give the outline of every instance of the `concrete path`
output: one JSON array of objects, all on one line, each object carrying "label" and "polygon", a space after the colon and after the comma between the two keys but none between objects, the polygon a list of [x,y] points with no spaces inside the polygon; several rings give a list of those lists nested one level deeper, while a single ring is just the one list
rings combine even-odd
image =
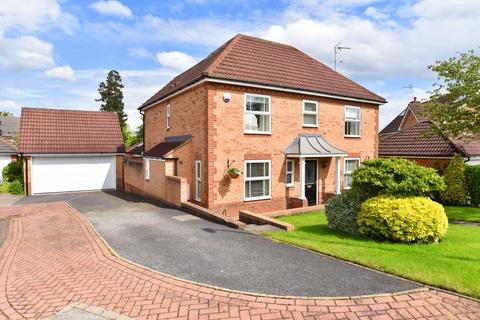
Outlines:
[{"label": "concrete path", "polygon": [[84,215],[117,253],[130,260],[153,269],[184,279],[230,289],[257,293],[290,296],[353,296],[404,291],[419,288],[419,284],[344,262],[330,257],[272,241],[254,234],[230,228],[204,220],[176,209],[155,206],[132,196],[123,199],[121,194],[91,193],[48,196],[24,198],[20,203],[65,200]]},{"label": "concrete path", "polygon": [[478,319],[480,315],[480,303],[451,294],[432,290],[427,290],[411,293],[340,299],[304,299],[263,296],[218,289],[173,278],[169,276],[131,263],[113,255],[85,218],[65,203],[50,203],[21,206],[11,206],[0,208],[0,220],[9,219],[9,231],[4,244],[0,249],[0,319],[40,319],[51,316],[72,303],[82,303],[121,315],[139,319],[378,319]]}]

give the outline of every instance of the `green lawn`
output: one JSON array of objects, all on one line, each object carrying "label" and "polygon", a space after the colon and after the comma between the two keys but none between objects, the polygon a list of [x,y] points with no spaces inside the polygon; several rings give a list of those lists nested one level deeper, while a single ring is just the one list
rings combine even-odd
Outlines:
[{"label": "green lawn", "polygon": [[475,222],[479,222],[480,224],[480,208],[469,207],[449,206],[444,206],[445,210],[446,213],[450,221],[451,220],[457,220]]},{"label": "green lawn", "polygon": [[385,242],[378,242],[364,238],[360,239],[332,231],[328,228],[325,215],[322,211],[303,215],[284,217],[281,220],[295,225],[295,232],[269,232],[264,235],[273,239],[293,244],[337,257],[427,284],[455,291],[480,298],[480,228],[476,227],[456,225],[450,225],[447,235],[439,244],[405,244]]}]

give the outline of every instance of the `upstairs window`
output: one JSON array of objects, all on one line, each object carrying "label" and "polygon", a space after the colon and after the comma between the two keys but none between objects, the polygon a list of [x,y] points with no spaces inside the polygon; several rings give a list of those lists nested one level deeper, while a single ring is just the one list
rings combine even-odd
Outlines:
[{"label": "upstairs window", "polygon": [[345,136],[359,137],[361,133],[361,111],[360,107],[352,106],[345,106]]},{"label": "upstairs window", "polygon": [[169,109],[171,109],[170,105],[167,105],[166,110],[166,128],[168,129],[170,128],[171,122],[170,116],[171,110]]},{"label": "upstairs window", "polygon": [[244,133],[267,134],[271,133],[271,100],[269,96],[249,94],[245,94],[245,99],[244,122]]},{"label": "upstairs window", "polygon": [[303,126],[306,127],[317,127],[318,125],[318,103],[315,101],[310,101],[304,100],[303,103]]},{"label": "upstairs window", "polygon": [[294,160],[287,160],[286,163],[286,186],[291,187],[289,186],[294,186]]},{"label": "upstairs window", "polygon": [[359,167],[360,163],[360,159],[345,159],[344,166],[344,189],[350,189],[352,184],[352,179],[351,175],[355,169]]}]

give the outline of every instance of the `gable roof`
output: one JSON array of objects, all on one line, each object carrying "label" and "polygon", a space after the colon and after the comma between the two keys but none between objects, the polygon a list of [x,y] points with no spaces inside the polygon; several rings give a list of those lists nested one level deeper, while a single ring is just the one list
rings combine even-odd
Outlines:
[{"label": "gable roof", "polygon": [[19,131],[20,123],[20,119],[19,117],[11,116],[0,116],[0,136],[4,136],[9,137],[15,136]]},{"label": "gable roof", "polygon": [[430,127],[430,121],[424,121],[390,135],[381,140],[379,144],[379,156],[412,156],[435,157],[452,157],[457,152],[459,152],[453,144],[448,140],[438,135],[434,135],[426,137],[424,135]]},{"label": "gable roof", "polygon": [[313,93],[333,95],[340,97],[372,101],[382,104],[386,102],[384,98],[377,95],[292,46],[287,45],[239,34],[218,48],[202,61],[176,77],[143,104],[139,109],[145,108],[192,84],[205,78],[209,79],[226,80],[241,82],[247,84],[256,84],[289,89],[309,91]]},{"label": "gable roof", "polygon": [[16,146],[14,144],[11,140],[6,137],[0,137],[0,154],[16,154],[17,152]]},{"label": "gable roof", "polygon": [[430,117],[428,116],[427,109],[424,103],[416,100],[416,98],[409,103],[406,109],[405,109],[389,123],[380,131],[380,135],[390,134],[398,131],[402,129],[403,122],[407,117],[410,112],[413,114],[417,122],[428,121],[430,120]]},{"label": "gable roof", "polygon": [[123,153],[124,149],[123,138],[117,114],[113,112],[87,111],[56,109],[32,108],[22,108],[20,129],[19,150],[20,153],[34,154],[63,154],[86,153]]}]

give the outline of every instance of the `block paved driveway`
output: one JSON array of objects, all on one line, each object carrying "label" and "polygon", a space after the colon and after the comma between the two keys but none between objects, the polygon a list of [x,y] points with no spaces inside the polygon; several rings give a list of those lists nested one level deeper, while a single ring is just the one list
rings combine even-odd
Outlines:
[{"label": "block paved driveway", "polygon": [[409,319],[413,318],[450,319],[480,319],[480,306],[478,302],[434,290],[426,290],[409,293],[338,299],[306,299],[270,297],[213,288],[173,278],[169,276],[137,265],[113,255],[85,218],[65,202],[0,207],[0,219],[9,221],[9,231],[0,251],[0,319],[39,319],[50,316],[70,304],[79,302],[138,319]]},{"label": "block paved driveway", "polygon": [[277,243],[263,237],[210,222],[176,209],[155,206],[133,196],[116,193],[112,194],[97,192],[45,196],[24,198],[20,203],[26,203],[64,200],[86,217],[119,255],[144,266],[184,279],[230,289],[265,294],[292,296],[353,296],[403,291],[418,288],[419,284],[353,265],[345,262],[288,245]]}]

